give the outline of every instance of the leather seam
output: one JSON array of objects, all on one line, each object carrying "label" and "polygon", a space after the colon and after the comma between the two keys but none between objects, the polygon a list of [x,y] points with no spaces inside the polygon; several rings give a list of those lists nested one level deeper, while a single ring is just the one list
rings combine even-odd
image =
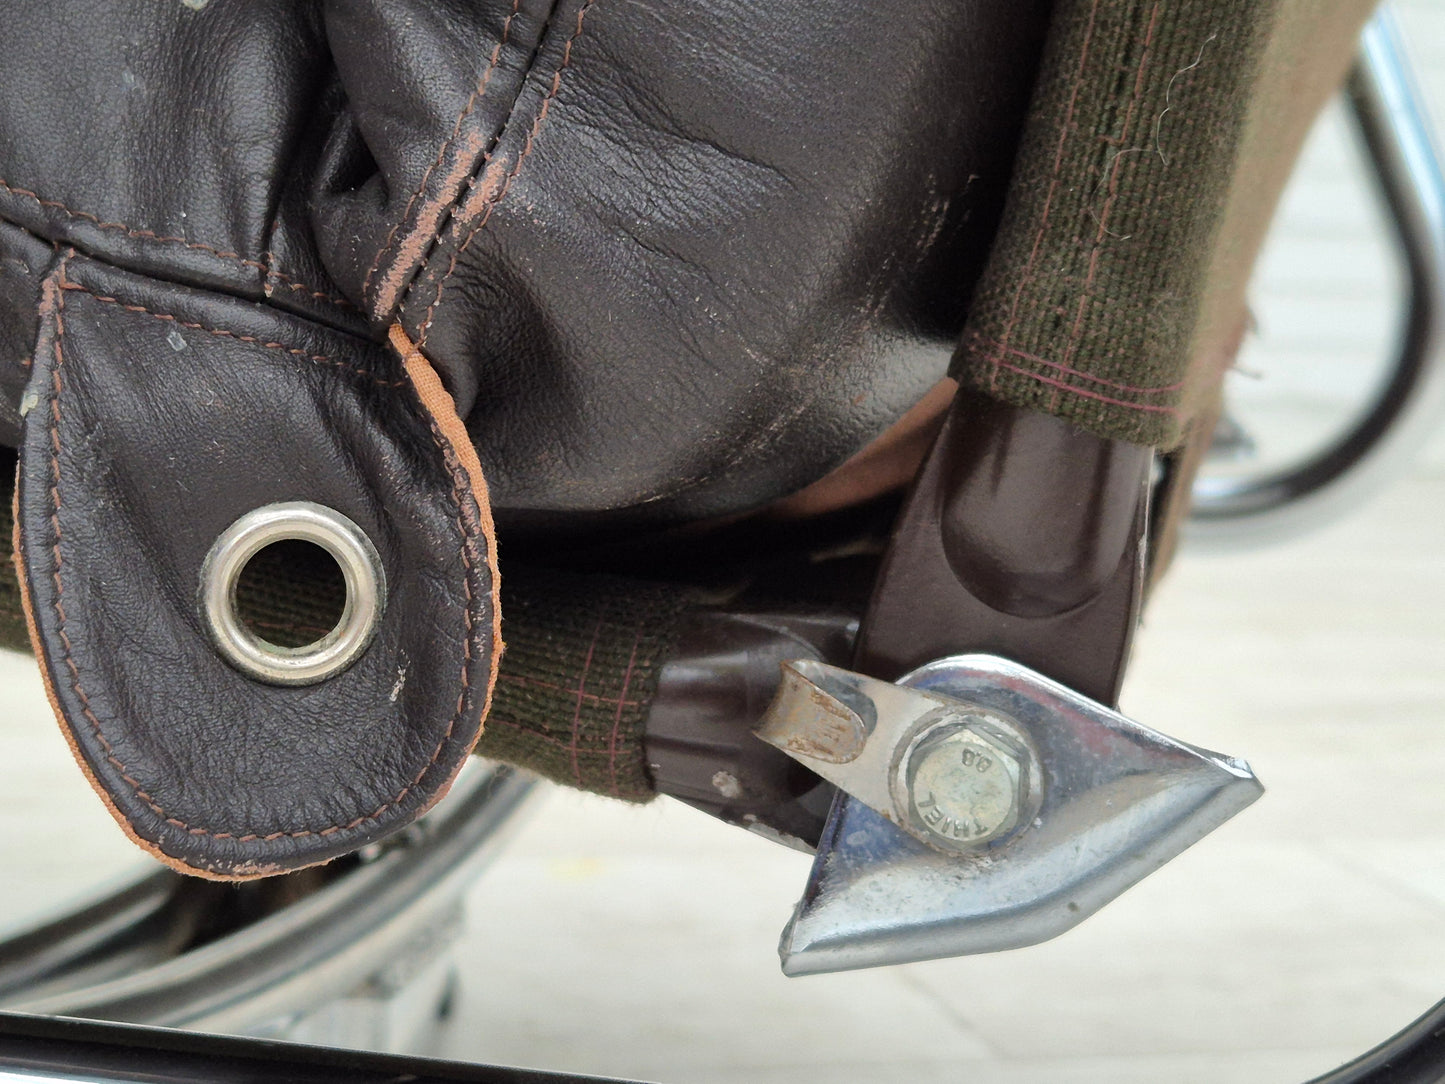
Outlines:
[{"label": "leather seam", "polygon": [[[583,32],[585,18],[596,0],[585,0],[578,12],[575,26],[564,47],[561,59],[516,161],[501,184],[486,197],[486,205],[479,217],[468,229],[464,237],[451,253],[447,270],[437,281],[436,293],[426,311],[416,339],[417,350],[422,350],[447,284],[456,269],[459,259],[474,238],[487,224],[496,207],[506,195],[534,147],[536,138],[561,87],[563,75],[571,63],[574,46]],[[468,183],[467,190],[475,194],[477,183],[491,157],[491,151],[483,159]],[[446,225],[453,227],[459,237],[463,228],[450,218]],[[440,244],[445,225],[439,229],[435,244]],[[408,297],[415,283],[414,279],[407,291]],[[399,304],[404,306],[405,296]],[[464,203],[461,210],[467,211]]]},{"label": "leather seam", "polygon": [[[402,225],[407,221],[435,171],[441,166],[447,152],[456,142],[467,119],[474,111],[499,65],[504,48],[508,44],[513,23],[519,13],[522,0],[513,0],[512,8],[504,24],[497,44],[480,79],[457,118],[450,135],[441,144],[435,158],[425,172],[402,213],[393,225],[364,278],[361,291],[363,299],[368,298],[371,282],[385,259],[394,252],[393,244]],[[438,223],[456,201],[459,195],[438,209]],[[433,224],[430,229],[434,230],[438,227]]]},{"label": "leather seam", "polygon": [[382,388],[398,388],[406,386],[404,380],[387,380],[367,370],[328,355],[314,354],[298,348],[225,329],[211,327],[200,323],[182,320],[174,314],[153,310],[141,305],[123,302],[116,297],[97,294],[81,285],[62,280],[59,287],[63,291],[76,291],[85,293],[97,301],[115,305],[129,312],[141,313],[189,329],[202,331],[211,335],[282,351],[305,360],[337,368],[363,378]]},{"label": "leather seam", "polygon": [[[452,477],[453,500],[458,512],[457,525],[463,539],[464,585],[467,601],[464,611],[467,629],[461,688],[457,710],[432,755],[412,781],[374,811],[347,822],[318,830],[308,829],[239,835],[189,825],[168,813],[129,773],[129,769],[115,754],[81,684],[80,674],[65,627],[63,604],[60,511],[59,468],[63,350],[65,290],[75,290],[98,297],[82,285],[69,283],[64,274],[68,259],[58,268],[57,281],[61,288],[56,309],[50,433],[51,494],[53,509],[50,520],[55,541],[51,549],[56,596],[52,607],[57,623],[56,630],[62,649],[62,657],[71,675],[71,688],[82,704],[82,711],[109,762],[132,789],[135,795],[167,824],[182,829],[191,835],[249,843],[332,835],[374,820],[403,800],[437,764],[463,712],[471,682],[473,617],[471,579],[474,573],[470,541],[463,522],[463,507],[458,470],[432,419],[428,416],[429,427]],[[275,348],[278,344],[256,343]]]},{"label": "leather seam", "polygon": [[95,228],[120,232],[132,238],[164,244],[178,245],[250,268],[261,271],[266,280],[274,279],[287,289],[346,308],[354,308],[345,298],[317,290],[290,277],[273,267],[273,254],[268,251],[266,262],[249,259],[237,253],[183,238],[160,235],[151,230],[135,228],[122,223],[104,221],[92,213],[74,209],[57,200],[43,198],[36,192],[14,186],[0,177],[0,190],[33,200],[39,207],[58,210],[70,218],[90,222]]},{"label": "leather seam", "polygon": [[478,177],[483,173],[510,130],[527,89],[527,83],[550,34],[557,0],[552,0],[552,6],[533,47],[517,91],[508,109],[477,163],[458,184],[456,192],[447,199],[437,215],[431,235],[414,268],[404,275],[405,285],[398,288],[395,300],[389,308],[398,316],[405,307],[417,282],[440,246],[466,193],[474,189]]}]

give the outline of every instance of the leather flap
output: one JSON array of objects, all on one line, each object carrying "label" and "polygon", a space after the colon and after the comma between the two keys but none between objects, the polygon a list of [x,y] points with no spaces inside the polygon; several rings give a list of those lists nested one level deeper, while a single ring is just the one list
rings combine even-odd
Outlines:
[{"label": "leather flap", "polygon": [[[15,539],[32,637],[54,708],[81,765],[117,819],[141,845],[177,869],[223,880],[264,876],[327,861],[410,823],[443,794],[480,733],[500,647],[491,516],[479,468],[446,393],[425,361],[249,302],[160,283],[70,257],[46,281],[25,413]],[[213,646],[198,599],[204,560],[218,536],[243,515],[274,502],[311,501],[347,516],[372,541],[384,571],[387,597],[374,637],[358,660],[337,675],[304,687],[269,684],[236,670]]]}]

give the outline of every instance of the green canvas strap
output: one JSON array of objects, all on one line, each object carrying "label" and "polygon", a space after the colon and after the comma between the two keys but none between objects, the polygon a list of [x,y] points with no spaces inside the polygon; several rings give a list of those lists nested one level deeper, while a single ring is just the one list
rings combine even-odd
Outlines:
[{"label": "green canvas strap", "polygon": [[613,577],[507,567],[502,576],[503,633],[506,646],[491,709],[476,750],[479,754],[522,766],[566,785],[638,802],[650,799],[655,791],[644,756],[644,729],[663,664],[672,652],[681,617],[692,603],[690,591],[680,586]]},{"label": "green canvas strap", "polygon": [[993,397],[1062,417],[1107,438],[1171,448],[1183,439],[1189,408],[1189,363],[1215,239],[1233,179],[1249,106],[1279,0],[1059,0],[1001,225],[957,352],[952,375]]}]

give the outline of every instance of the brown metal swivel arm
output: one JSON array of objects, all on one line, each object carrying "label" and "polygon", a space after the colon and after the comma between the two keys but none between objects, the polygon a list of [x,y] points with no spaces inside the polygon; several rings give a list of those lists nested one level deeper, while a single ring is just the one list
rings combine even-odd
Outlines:
[{"label": "brown metal swivel arm", "polygon": [[1151,449],[1091,435],[1060,419],[1022,409],[961,388],[900,517],[861,630],[854,661],[857,671],[890,681],[926,662],[964,652],[990,653],[1014,659],[1102,703],[1115,705],[1142,591]]},{"label": "brown metal swivel arm", "polygon": [[[1150,453],[1146,448],[1096,438],[1058,420],[960,390],[896,524],[855,656],[858,671],[890,681],[933,659],[965,652],[985,652],[1010,657],[1104,703],[1114,703],[1140,595]],[[833,788],[750,732],[777,689],[779,662],[805,657],[845,665],[855,644],[856,620],[847,614],[728,613],[701,611],[690,616],[662,677],[647,723],[647,757],[659,789],[725,820],[813,846],[820,837]]]}]

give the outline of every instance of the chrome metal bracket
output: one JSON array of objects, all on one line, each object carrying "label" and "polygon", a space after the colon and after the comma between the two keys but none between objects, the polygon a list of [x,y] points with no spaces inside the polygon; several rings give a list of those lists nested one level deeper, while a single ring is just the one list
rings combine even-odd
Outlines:
[{"label": "chrome metal bracket", "polygon": [[792,976],[1024,947],[1067,931],[1255,800],[1264,790],[1245,762],[1199,749],[1151,730],[1017,663],[992,655],[960,655],[929,663],[892,684],[810,660],[785,664],[784,681],[757,734],[839,787],[803,896],[780,942],[783,971]]}]

